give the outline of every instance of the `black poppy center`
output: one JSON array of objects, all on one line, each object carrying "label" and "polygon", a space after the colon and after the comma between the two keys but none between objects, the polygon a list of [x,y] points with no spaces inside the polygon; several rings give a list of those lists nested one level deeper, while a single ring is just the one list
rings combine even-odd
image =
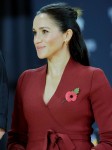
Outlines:
[{"label": "black poppy center", "polygon": [[73,95],[70,95],[70,98],[73,98]]}]

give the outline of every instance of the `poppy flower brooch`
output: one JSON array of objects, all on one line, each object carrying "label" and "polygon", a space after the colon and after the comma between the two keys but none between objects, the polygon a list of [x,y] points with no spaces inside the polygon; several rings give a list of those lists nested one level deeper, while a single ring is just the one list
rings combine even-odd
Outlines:
[{"label": "poppy flower brooch", "polygon": [[63,100],[69,102],[76,101],[78,93],[79,93],[79,88],[76,88],[72,91],[68,91],[65,95],[65,100]]}]

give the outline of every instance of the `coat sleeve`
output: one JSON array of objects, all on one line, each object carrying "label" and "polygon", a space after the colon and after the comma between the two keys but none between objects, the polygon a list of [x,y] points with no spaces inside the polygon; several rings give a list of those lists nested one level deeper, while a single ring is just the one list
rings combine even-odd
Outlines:
[{"label": "coat sleeve", "polygon": [[93,74],[92,80],[91,87],[90,97],[93,111],[95,120],[98,126],[99,130],[100,141],[98,145],[95,147],[93,148],[96,150],[112,150],[112,90],[110,85],[105,75],[102,70],[98,69],[96,69]]},{"label": "coat sleeve", "polygon": [[20,77],[18,81],[16,91],[14,105],[14,110],[12,116],[12,120],[11,129],[8,133],[8,142],[7,144],[8,150],[25,150],[27,143],[27,122],[25,118],[22,104],[21,89],[22,83],[25,75],[24,74],[26,73],[23,73]]},{"label": "coat sleeve", "polygon": [[6,71],[5,62],[1,53],[0,51],[0,128],[7,130],[7,121],[8,107],[8,80]]}]

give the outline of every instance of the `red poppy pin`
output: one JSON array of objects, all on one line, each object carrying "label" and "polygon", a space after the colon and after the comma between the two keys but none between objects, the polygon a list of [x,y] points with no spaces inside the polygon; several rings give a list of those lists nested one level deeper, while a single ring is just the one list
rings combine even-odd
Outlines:
[{"label": "red poppy pin", "polygon": [[79,88],[75,88],[73,91],[69,91],[65,94],[65,98],[67,102],[76,101],[78,93],[79,93]]}]

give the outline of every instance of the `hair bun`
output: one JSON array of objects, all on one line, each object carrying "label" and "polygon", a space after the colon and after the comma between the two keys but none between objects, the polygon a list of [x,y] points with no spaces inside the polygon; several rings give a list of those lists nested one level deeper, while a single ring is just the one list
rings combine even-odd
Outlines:
[{"label": "hair bun", "polygon": [[81,14],[83,14],[81,9],[79,8],[73,8],[74,13],[75,17],[75,19],[76,19],[81,16],[83,15]]}]

